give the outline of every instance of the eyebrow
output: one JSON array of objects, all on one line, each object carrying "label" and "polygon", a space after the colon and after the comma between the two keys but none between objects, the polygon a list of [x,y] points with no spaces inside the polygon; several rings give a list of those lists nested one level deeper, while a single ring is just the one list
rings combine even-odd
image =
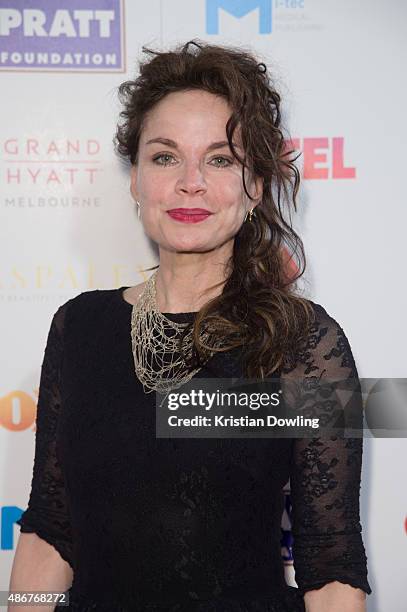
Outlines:
[{"label": "eyebrow", "polygon": [[[179,149],[177,143],[171,139],[159,137],[148,140],[145,145],[147,145],[155,143],[159,143],[175,149]],[[217,149],[222,148],[229,145],[228,140],[224,141],[220,141],[211,143],[207,148],[207,151],[211,151]],[[232,143],[236,148],[241,149],[241,147],[236,143]]]}]

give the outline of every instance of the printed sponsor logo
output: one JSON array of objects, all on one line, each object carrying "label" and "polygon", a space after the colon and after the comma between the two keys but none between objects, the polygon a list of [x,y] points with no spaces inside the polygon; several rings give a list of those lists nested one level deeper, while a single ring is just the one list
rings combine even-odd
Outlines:
[{"label": "printed sponsor logo", "polygon": [[272,2],[269,0],[207,0],[206,7],[207,34],[219,34],[219,11],[223,10],[236,18],[240,18],[255,10],[259,10],[259,33],[264,34],[272,33]]},{"label": "printed sponsor logo", "polygon": [[18,389],[15,389],[0,397],[0,427],[5,429],[11,432],[22,431],[29,429],[36,432],[36,425],[35,421],[36,415],[38,394],[39,390],[35,388],[34,393],[35,397],[24,391]]},{"label": "printed sponsor logo", "polygon": [[101,170],[100,143],[97,139],[74,138],[64,137],[45,140],[40,137],[33,136],[22,139],[11,137],[1,143],[2,160],[5,165],[3,177],[3,181],[8,185],[55,186],[75,186],[79,184],[94,185]]},{"label": "printed sponsor logo", "polygon": [[101,206],[100,188],[103,175],[103,163],[100,140],[88,137],[70,137],[62,135],[46,138],[42,135],[28,135],[23,138],[11,136],[0,142],[0,181],[3,187],[2,196],[3,206],[10,209],[25,208],[92,208]]},{"label": "printed sponsor logo", "polygon": [[206,0],[206,31],[208,35],[230,34],[236,26],[241,35],[240,20],[245,20],[245,30],[252,32],[255,26],[259,35],[269,35],[273,32],[290,32],[322,30],[323,26],[314,20],[314,16],[305,10],[305,0]]},{"label": "printed sponsor logo", "polygon": [[[81,291],[116,287],[129,286],[138,282],[145,282],[150,275],[144,270],[153,265],[153,261],[147,259],[135,264],[130,265],[125,261],[119,258],[114,260],[105,261],[88,259],[75,263],[63,259],[56,261],[56,258],[38,259],[34,255],[23,262],[17,259],[4,266],[0,275],[1,286],[0,297],[0,304],[12,306],[19,303],[32,304],[49,304],[58,306]],[[0,397],[0,427],[10,428],[20,422],[19,418],[24,418],[23,430],[31,424],[33,404],[28,394],[23,392],[12,391],[8,394]],[[16,416],[19,409],[21,413],[21,417]],[[16,415],[11,410],[17,410]]]},{"label": "printed sponsor logo", "polygon": [[0,0],[0,70],[82,71],[125,72],[123,0],[66,0],[59,0],[53,3],[46,0]]},{"label": "printed sponsor logo", "polygon": [[296,163],[300,168],[302,179],[317,179],[321,180],[332,179],[356,179],[356,168],[353,166],[345,166],[344,153],[345,141],[343,137],[307,137],[302,139],[296,138],[285,141],[285,147],[291,150],[301,151],[301,156]]},{"label": "printed sponsor logo", "polygon": [[23,511],[19,507],[10,505],[11,506],[0,506],[0,550],[7,551],[13,550],[14,546],[14,526],[17,520],[21,518]]}]

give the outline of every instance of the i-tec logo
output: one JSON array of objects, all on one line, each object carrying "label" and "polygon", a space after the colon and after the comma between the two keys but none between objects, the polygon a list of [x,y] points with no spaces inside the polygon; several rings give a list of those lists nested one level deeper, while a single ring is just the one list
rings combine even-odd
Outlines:
[{"label": "i-tec logo", "polygon": [[207,34],[219,34],[219,28],[218,22],[219,16],[219,8],[238,18],[242,17],[255,9],[259,9],[259,33],[264,34],[271,33],[272,29],[272,0],[206,0],[206,8]]},{"label": "i-tec logo", "polygon": [[46,0],[33,0],[29,3],[24,0],[0,0],[0,70],[105,71],[124,72],[123,8],[122,0],[60,0],[53,2]]},{"label": "i-tec logo", "polygon": [[279,9],[295,9],[293,10],[303,9],[305,0],[206,0],[206,28],[207,34],[219,34],[219,14],[221,10],[236,18],[242,18],[253,11],[258,10],[259,14],[259,34],[269,34],[272,32],[273,18],[272,14],[274,6],[278,13]]}]

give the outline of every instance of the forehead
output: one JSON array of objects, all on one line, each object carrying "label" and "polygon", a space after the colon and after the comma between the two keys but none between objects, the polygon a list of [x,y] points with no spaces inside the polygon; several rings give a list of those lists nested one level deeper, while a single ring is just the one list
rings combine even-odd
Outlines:
[{"label": "forehead", "polygon": [[168,133],[160,133],[160,136],[177,137],[195,132],[196,136],[201,136],[205,131],[209,134],[216,132],[223,137],[226,132],[226,124],[232,112],[227,101],[223,97],[201,90],[187,90],[168,94],[147,113],[144,123],[143,130],[144,140],[150,137],[152,132],[157,132],[165,129]]}]

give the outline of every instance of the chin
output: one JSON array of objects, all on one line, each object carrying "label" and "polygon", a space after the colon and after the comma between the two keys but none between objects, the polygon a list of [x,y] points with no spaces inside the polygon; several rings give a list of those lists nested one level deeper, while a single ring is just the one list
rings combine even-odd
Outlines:
[{"label": "chin", "polygon": [[172,251],[180,253],[185,252],[206,252],[212,250],[217,247],[209,242],[198,241],[196,240],[191,240],[189,241],[176,241],[169,243],[167,248]]},{"label": "chin", "polygon": [[169,249],[178,252],[194,252],[194,251],[198,252],[210,250],[215,247],[214,246],[209,232],[195,232],[191,231],[187,232],[183,231],[182,233],[178,232],[168,232],[165,237],[165,241]]}]

